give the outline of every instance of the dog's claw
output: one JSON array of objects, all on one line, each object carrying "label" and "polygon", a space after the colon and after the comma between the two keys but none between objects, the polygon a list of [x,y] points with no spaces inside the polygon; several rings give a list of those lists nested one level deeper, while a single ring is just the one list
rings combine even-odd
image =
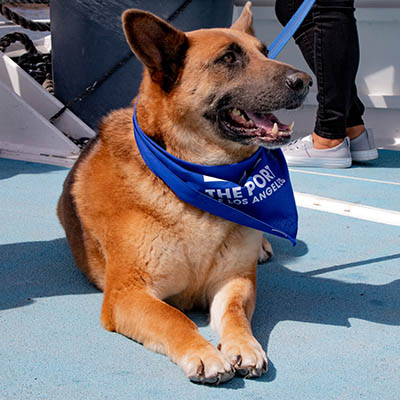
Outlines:
[{"label": "dog's claw", "polygon": [[259,256],[258,261],[258,263],[264,263],[273,257],[273,250],[271,245],[269,241],[265,238],[263,238],[263,242],[261,247]]},{"label": "dog's claw", "polygon": [[233,378],[233,377],[235,373],[234,368],[229,371],[224,373],[218,373],[217,375],[213,376],[207,378],[203,376],[192,376],[188,378],[194,383],[204,384],[209,385],[217,385],[224,382],[228,381]]},{"label": "dog's claw", "polygon": [[267,363],[268,362],[264,361],[262,367],[251,367],[243,368],[236,369],[236,373],[240,376],[244,378],[254,378],[259,377],[263,374],[268,371]]},{"label": "dog's claw", "polygon": [[247,377],[249,372],[248,369],[237,369],[236,372],[238,375],[244,378],[246,378]]},{"label": "dog's claw", "polygon": [[200,364],[197,369],[196,371],[196,375],[199,376],[203,376],[204,374],[204,365],[202,361],[200,359]]},{"label": "dog's claw", "polygon": [[240,366],[242,361],[242,359],[241,355],[238,355],[236,358],[235,367]]},{"label": "dog's claw", "polygon": [[267,371],[267,364],[268,362],[265,353],[260,345],[255,338],[242,339],[240,340],[226,342],[222,341],[222,352],[230,361],[232,366],[235,370],[235,374],[243,378],[252,378],[259,377]]},{"label": "dog's claw", "polygon": [[202,384],[215,385],[229,380],[234,376],[235,372],[229,360],[225,358],[225,356],[214,347],[210,345],[209,347],[190,353],[179,362],[180,365],[192,382]]}]

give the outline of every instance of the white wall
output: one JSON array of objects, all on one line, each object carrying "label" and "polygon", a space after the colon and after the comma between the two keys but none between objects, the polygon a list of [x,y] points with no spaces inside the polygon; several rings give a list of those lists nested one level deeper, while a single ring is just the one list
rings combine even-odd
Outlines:
[{"label": "white wall", "polygon": [[[374,1],[370,0],[356,0],[357,11],[356,15],[360,40],[361,58],[357,81],[360,98],[367,108],[365,115],[365,120],[368,127],[374,130],[376,142],[379,147],[400,149],[400,36],[400,0],[391,1],[387,0]],[[272,42],[282,28],[276,18],[273,6],[274,1],[266,0],[255,0],[252,4],[262,4],[262,6],[253,6],[256,35],[267,44]],[[285,121],[296,119],[296,134],[301,135],[310,133],[313,128],[317,101],[315,97],[316,84],[301,111],[280,112],[280,117]],[[304,61],[300,52],[292,39],[278,57],[279,60],[292,64],[301,69],[311,72]],[[240,15],[241,7],[235,7],[234,20]],[[377,4],[382,7],[372,7]]]}]

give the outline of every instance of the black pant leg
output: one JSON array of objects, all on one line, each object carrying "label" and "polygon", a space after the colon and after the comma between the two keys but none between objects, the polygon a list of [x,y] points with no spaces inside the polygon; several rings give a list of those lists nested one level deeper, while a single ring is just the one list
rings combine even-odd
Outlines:
[{"label": "black pant leg", "polygon": [[363,114],[364,114],[365,108],[358,96],[357,91],[356,85],[354,83],[352,93],[352,103],[349,110],[346,121],[346,127],[351,127],[359,125],[364,125],[364,122],[362,118]]},{"label": "black pant leg", "polygon": [[[359,62],[359,49],[357,28],[354,16],[354,0],[318,0],[294,36],[296,42],[309,66],[316,76],[318,88],[318,105],[315,132],[325,138],[344,138],[346,127],[362,124],[362,115],[364,111],[364,107],[358,97],[355,85],[355,79]],[[301,4],[303,0],[277,0],[275,6],[277,17],[284,26]]]}]

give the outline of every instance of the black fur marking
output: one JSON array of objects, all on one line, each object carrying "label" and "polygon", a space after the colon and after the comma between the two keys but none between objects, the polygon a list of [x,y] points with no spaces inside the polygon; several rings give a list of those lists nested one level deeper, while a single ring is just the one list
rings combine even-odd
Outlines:
[{"label": "black fur marking", "polygon": [[215,60],[215,64],[223,64],[230,68],[234,68],[238,67],[245,68],[249,62],[249,58],[246,52],[241,46],[234,42],[233,42],[227,46],[222,54]]},{"label": "black fur marking", "polygon": [[[215,123],[217,120],[218,113],[224,108],[225,108],[230,105],[232,101],[232,97],[229,93],[220,98],[218,101],[217,105],[203,114],[203,117],[210,121]],[[214,94],[210,96],[209,97],[206,101],[210,100],[210,104],[215,101],[215,99],[216,95]]]},{"label": "black fur marking", "polygon": [[162,148],[165,150],[166,150],[166,144],[162,136],[163,135],[155,135],[150,138]]},{"label": "black fur marking", "polygon": [[214,101],[216,97],[216,96],[215,92],[214,94],[212,94],[207,98],[205,102],[206,102],[206,104],[211,106],[211,105]]},{"label": "black fur marking", "polygon": [[231,104],[232,104],[233,96],[230,94],[226,94],[218,101],[217,106],[217,112],[221,110]]},{"label": "black fur marking", "polygon": [[214,110],[207,110],[203,115],[204,118],[214,123],[215,123],[217,119],[217,115]]},{"label": "black fur marking", "polygon": [[268,58],[269,51],[265,43],[261,43],[260,47],[259,49],[262,54],[266,57]]}]

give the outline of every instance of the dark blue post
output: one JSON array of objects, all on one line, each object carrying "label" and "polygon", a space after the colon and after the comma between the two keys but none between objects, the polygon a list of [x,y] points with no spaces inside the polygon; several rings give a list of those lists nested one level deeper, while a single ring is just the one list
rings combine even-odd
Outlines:
[{"label": "dark blue post", "polygon": [[[53,73],[56,97],[66,104],[99,78],[130,52],[122,31],[120,16],[126,8],[136,8],[151,11],[165,20],[182,4],[183,0],[70,0],[52,0],[50,9],[51,15]],[[97,126],[100,119],[111,110],[128,106],[137,92],[141,80],[142,70],[141,63],[133,56],[127,63],[116,72],[100,87],[86,98],[72,107],[72,111],[93,128]],[[203,28],[220,27],[227,27],[231,25],[233,10],[233,0],[192,0],[185,10],[171,23],[178,28],[187,31]]]}]

